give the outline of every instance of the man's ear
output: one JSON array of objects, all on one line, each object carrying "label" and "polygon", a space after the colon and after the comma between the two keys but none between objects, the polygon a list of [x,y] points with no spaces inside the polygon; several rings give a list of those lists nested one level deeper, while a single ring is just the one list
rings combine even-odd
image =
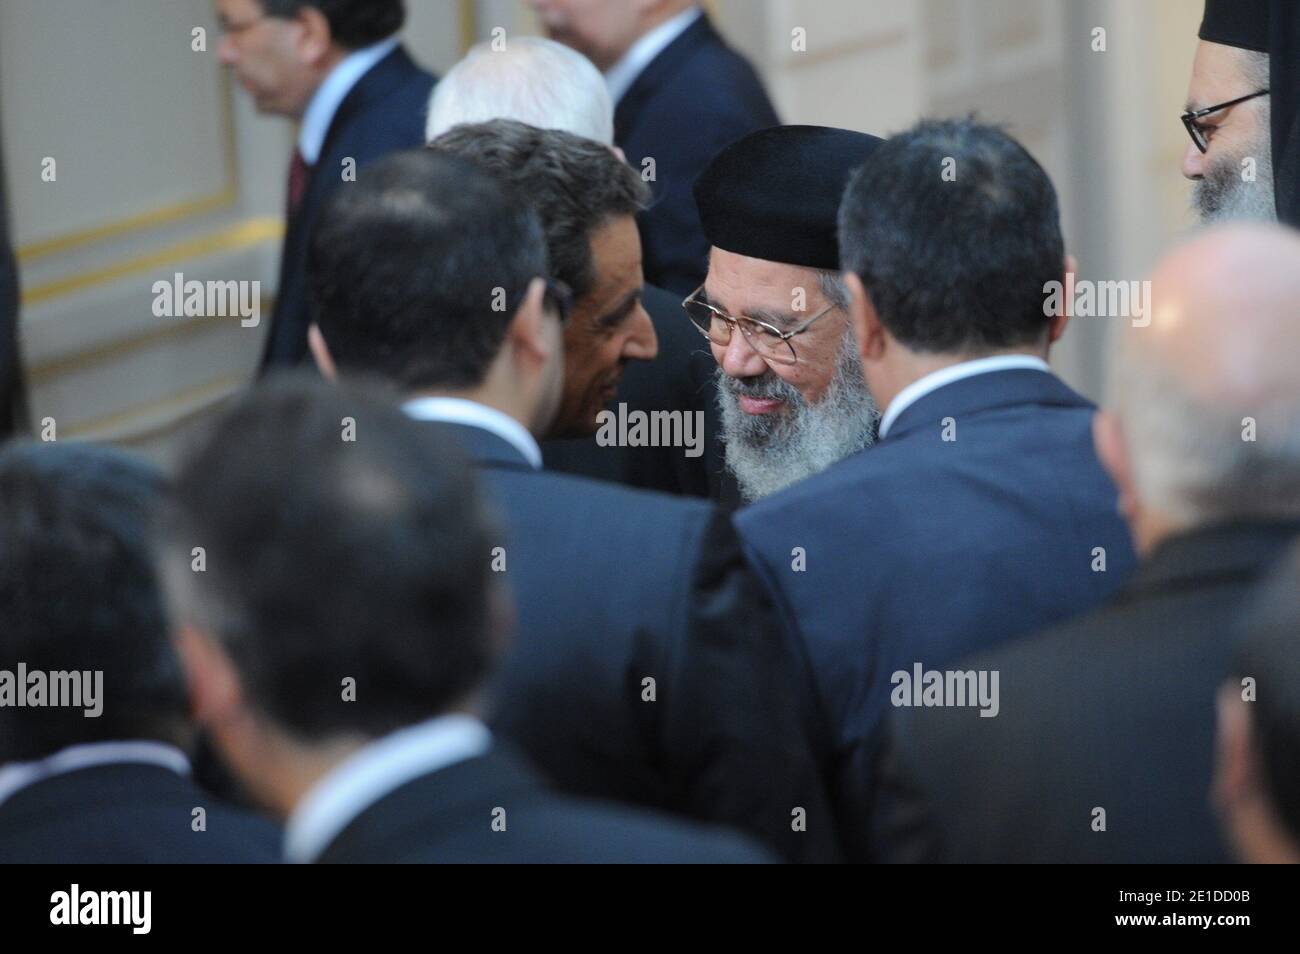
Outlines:
[{"label": "man's ear", "polygon": [[322,376],[333,383],[338,380],[337,369],[324,338],[317,324],[314,322],[309,325],[308,332],[308,344],[315,363]]},{"label": "man's ear", "polygon": [[1122,423],[1112,411],[1101,409],[1094,415],[1092,425],[1094,444],[1098,459],[1118,489],[1120,511],[1131,524],[1138,508],[1138,500],[1126,437]]},{"label": "man's ear", "polygon": [[178,628],[174,637],[174,643],[186,675],[193,716],[201,724],[211,726],[227,722],[241,715],[243,694],[237,673],[227,654],[212,640],[190,624],[184,622]]},{"label": "man's ear", "polygon": [[887,344],[885,329],[858,275],[853,272],[843,272],[843,280],[849,292],[849,319],[855,335],[860,355],[864,361],[878,361],[886,349]]},{"label": "man's ear", "polygon": [[507,331],[507,343],[511,349],[514,361],[523,363],[529,368],[545,366],[554,353],[556,336],[554,325],[559,320],[556,316],[548,313],[544,301],[545,283],[542,278],[536,277],[531,280],[522,302],[516,310]]},{"label": "man's ear", "polygon": [[305,63],[315,65],[320,63],[329,53],[334,44],[334,40],[328,19],[318,8],[309,4],[303,4],[295,14],[291,22],[299,28],[296,46],[299,55]]},{"label": "man's ear", "polygon": [[1077,279],[1077,260],[1073,255],[1067,254],[1064,261],[1064,273],[1062,279],[1061,307],[1056,316],[1054,316],[1049,324],[1049,332],[1047,342],[1048,348],[1062,337],[1070,318],[1070,312],[1072,304],[1066,301],[1065,289],[1073,287],[1071,283],[1070,275]]}]

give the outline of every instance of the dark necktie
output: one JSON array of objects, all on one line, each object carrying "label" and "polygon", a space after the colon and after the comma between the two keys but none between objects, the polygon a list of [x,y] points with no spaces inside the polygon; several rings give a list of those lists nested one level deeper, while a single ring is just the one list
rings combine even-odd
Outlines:
[{"label": "dark necktie", "polygon": [[299,151],[295,147],[290,169],[288,191],[288,212],[290,219],[296,214],[305,195],[311,168],[306,162]]}]

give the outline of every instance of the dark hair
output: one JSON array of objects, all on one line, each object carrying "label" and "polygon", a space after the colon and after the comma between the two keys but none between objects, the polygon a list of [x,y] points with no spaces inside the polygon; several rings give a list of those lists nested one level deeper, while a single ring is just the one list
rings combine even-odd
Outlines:
[{"label": "dark hair", "polygon": [[1064,278],[1064,248],[1055,191],[1046,173],[1021,145],[1001,130],[969,120],[925,121],[883,143],[851,178],[838,215],[842,267],[859,275],[884,326],[900,343],[916,351],[946,353],[1002,348],[1034,343],[1045,336],[1051,320],[1044,312],[1045,284]]},{"label": "dark hair", "polygon": [[507,181],[530,200],[540,214],[554,277],[566,284],[579,299],[590,293],[596,282],[591,243],[592,234],[614,217],[637,214],[649,200],[650,190],[634,170],[602,143],[561,130],[541,129],[514,120],[500,119],[487,122],[457,125],[428,143],[430,149],[459,156],[475,163]]},{"label": "dark hair", "polygon": [[392,35],[400,30],[405,20],[405,0],[261,0],[262,8],[269,17],[292,18],[304,7],[313,7],[320,11],[328,21],[333,39],[343,47],[352,50],[371,45]]},{"label": "dark hair", "polygon": [[1248,705],[1265,786],[1281,819],[1293,839],[1300,842],[1300,598],[1300,545],[1296,545],[1258,592],[1243,616],[1235,675],[1255,679],[1256,698]]},{"label": "dark hair", "polygon": [[372,373],[409,390],[428,387],[463,388],[479,384],[502,346],[510,322],[532,278],[548,276],[548,266],[541,226],[528,203],[491,175],[459,159],[419,149],[391,155],[364,168],[357,181],[334,190],[316,221],[310,241],[308,275],[314,317],[340,370]]},{"label": "dark hair", "polygon": [[[237,669],[250,704],[288,732],[310,741],[352,731],[375,737],[442,713],[476,689],[491,667],[494,654],[489,625],[490,528],[470,468],[453,439],[436,426],[412,421],[381,394],[290,376],[251,392],[218,421],[204,441],[184,460],[176,481],[175,506],[167,524],[166,576],[177,614],[220,643]],[[203,546],[206,569],[192,572],[192,550]],[[355,679],[355,702],[342,699],[346,678]]]},{"label": "dark hair", "polygon": [[150,546],[150,525],[165,491],[162,477],[152,466],[112,450],[85,444],[13,443],[0,452],[0,666],[15,673],[20,662],[31,672],[102,672],[101,714],[88,718],[85,707],[0,708],[0,763],[42,757],[70,745],[115,739],[152,738],[181,743],[188,707],[184,680],[172,646]]}]

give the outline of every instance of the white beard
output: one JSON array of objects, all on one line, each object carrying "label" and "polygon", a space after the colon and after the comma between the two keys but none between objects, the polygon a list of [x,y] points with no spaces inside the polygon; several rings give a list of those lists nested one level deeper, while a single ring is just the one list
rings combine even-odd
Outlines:
[{"label": "white beard", "polygon": [[[808,404],[798,390],[770,370],[758,378],[739,380],[717,370],[717,399],[720,410],[725,463],[736,479],[746,503],[764,497],[818,472],[874,442],[880,415],[863,376],[852,329],[847,331],[837,355],[835,375],[824,397],[814,405]],[[787,407],[772,415],[749,415],[739,408],[738,396],[782,398]]]},{"label": "white beard", "polygon": [[[1276,220],[1274,185],[1269,124],[1264,121],[1262,133],[1237,155],[1226,157],[1207,170],[1205,176],[1195,184],[1191,198],[1192,208],[1205,226],[1226,222],[1241,221],[1271,222]],[[1247,155],[1256,158],[1255,182],[1243,181],[1241,162]]]}]

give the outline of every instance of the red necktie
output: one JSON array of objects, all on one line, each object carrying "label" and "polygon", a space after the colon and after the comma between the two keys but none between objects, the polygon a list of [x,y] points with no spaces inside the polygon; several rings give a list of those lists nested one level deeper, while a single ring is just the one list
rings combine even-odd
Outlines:
[{"label": "red necktie", "polygon": [[306,162],[299,151],[295,148],[290,169],[288,191],[288,209],[289,217],[294,217],[305,195],[310,172],[310,167]]}]

